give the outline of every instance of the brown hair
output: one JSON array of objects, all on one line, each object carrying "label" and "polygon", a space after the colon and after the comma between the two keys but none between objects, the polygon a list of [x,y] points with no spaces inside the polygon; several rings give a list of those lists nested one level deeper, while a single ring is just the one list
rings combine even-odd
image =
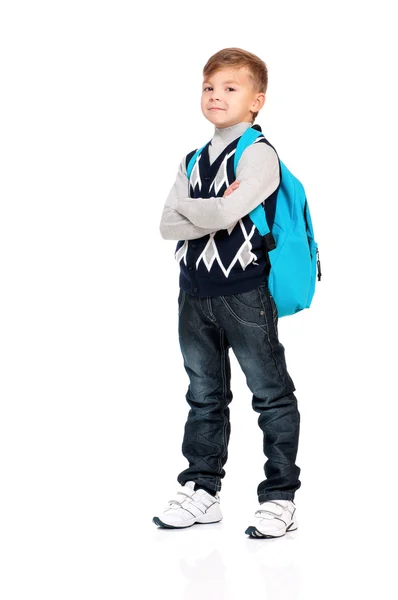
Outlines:
[{"label": "brown hair", "polygon": [[[248,76],[252,83],[253,89],[256,92],[266,93],[268,82],[268,72],[266,64],[256,55],[240,48],[233,47],[231,48],[225,48],[217,52],[209,58],[203,69],[203,76],[205,79],[209,78],[217,71],[221,69],[246,67],[248,71]],[[259,112],[254,112],[252,118],[253,124]]]}]

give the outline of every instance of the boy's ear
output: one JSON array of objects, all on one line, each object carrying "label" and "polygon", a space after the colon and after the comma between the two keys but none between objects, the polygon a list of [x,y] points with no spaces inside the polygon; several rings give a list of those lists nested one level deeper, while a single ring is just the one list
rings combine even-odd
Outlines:
[{"label": "boy's ear", "polygon": [[260,93],[259,95],[258,93],[257,99],[259,102],[258,109],[256,110],[260,110],[264,105],[266,100],[266,97],[264,93]]}]

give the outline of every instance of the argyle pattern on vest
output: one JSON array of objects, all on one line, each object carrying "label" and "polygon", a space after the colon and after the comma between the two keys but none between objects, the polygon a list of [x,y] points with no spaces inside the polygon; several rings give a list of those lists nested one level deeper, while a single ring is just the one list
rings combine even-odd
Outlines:
[{"label": "argyle pattern on vest", "polygon": [[[180,267],[179,285],[182,290],[194,296],[216,296],[240,293],[256,288],[266,281],[266,263],[261,235],[249,216],[246,215],[228,229],[215,232],[193,240],[178,240],[174,256]],[[235,179],[233,166],[235,153],[239,138],[237,138],[227,145],[211,165],[209,158],[209,141],[200,153],[192,170],[189,185],[189,196],[193,199],[223,196],[224,192]],[[268,198],[264,198],[263,204],[269,228],[273,225],[278,187]],[[261,134],[254,143],[269,143]],[[194,150],[186,156],[186,167],[196,151]]]}]

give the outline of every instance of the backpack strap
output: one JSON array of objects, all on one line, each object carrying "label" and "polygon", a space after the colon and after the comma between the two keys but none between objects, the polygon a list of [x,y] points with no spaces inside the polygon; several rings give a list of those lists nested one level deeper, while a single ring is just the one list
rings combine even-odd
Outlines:
[{"label": "backpack strap", "polygon": [[[263,204],[260,204],[248,214],[250,218],[261,234],[267,263],[267,276],[270,270],[271,266],[269,256],[269,252],[276,248],[275,240],[269,228],[267,221]],[[234,158],[234,173],[236,178],[236,168],[244,150],[256,140],[262,134],[261,131],[253,127],[249,127],[241,136],[238,142]]]},{"label": "backpack strap", "polygon": [[236,169],[239,161],[244,150],[256,140],[262,133],[258,130],[252,127],[248,127],[239,139],[236,149],[234,159],[234,172],[236,177]]},{"label": "backpack strap", "polygon": [[[262,134],[259,130],[249,127],[242,135],[239,140],[237,146],[234,158],[234,173],[236,178],[236,171],[238,163],[245,149],[253,143]],[[264,236],[271,233],[266,220],[264,208],[262,204],[260,204],[248,214],[262,236]]]},{"label": "backpack strap", "polygon": [[188,180],[189,180],[193,167],[196,161],[198,156],[209,142],[208,142],[205,144],[194,153],[189,162],[187,168],[187,176]]}]

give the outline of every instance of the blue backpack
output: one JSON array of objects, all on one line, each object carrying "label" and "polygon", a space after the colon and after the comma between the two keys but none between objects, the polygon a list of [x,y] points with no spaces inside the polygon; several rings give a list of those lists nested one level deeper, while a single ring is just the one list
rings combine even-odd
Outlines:
[{"label": "blue backpack", "polygon": [[[314,238],[314,233],[308,204],[303,186],[299,180],[287,169],[278,156],[280,168],[280,184],[277,195],[275,216],[271,232],[267,222],[263,202],[248,214],[262,236],[265,253],[268,263],[268,286],[276,305],[279,317],[290,315],[310,307],[315,292],[316,274],[321,281],[321,269],[318,246]],[[244,150],[262,134],[260,126],[256,125],[245,130],[238,142],[234,158],[234,173],[236,178],[236,169],[240,158]],[[187,174],[189,179],[196,158],[206,144],[194,154],[188,165]]]}]

